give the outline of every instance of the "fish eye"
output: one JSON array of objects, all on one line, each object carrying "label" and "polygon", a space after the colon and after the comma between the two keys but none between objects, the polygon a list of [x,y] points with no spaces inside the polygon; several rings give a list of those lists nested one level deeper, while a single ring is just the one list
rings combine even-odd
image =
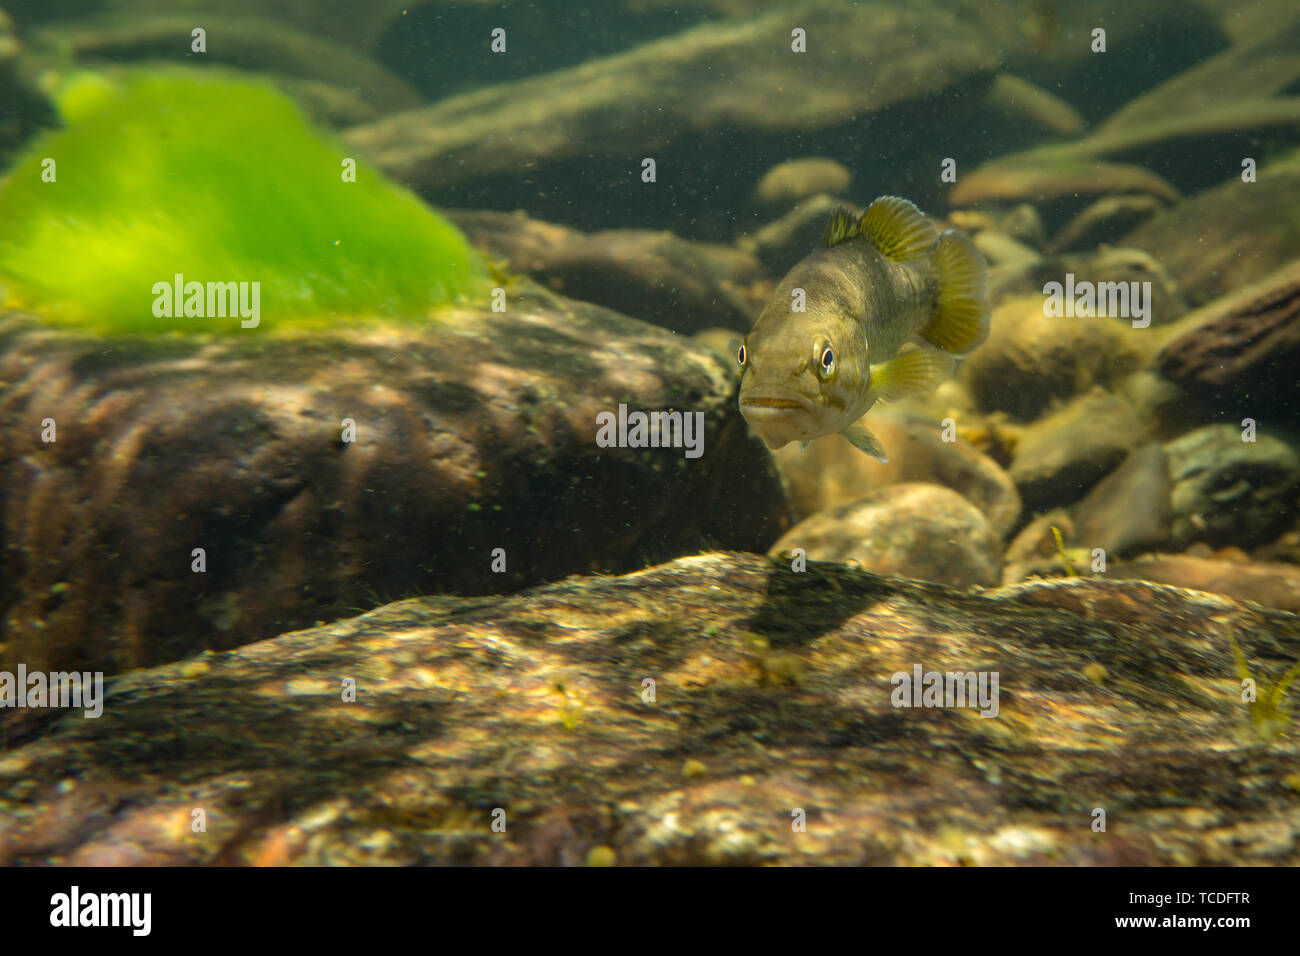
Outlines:
[{"label": "fish eye", "polygon": [[742,367],[746,365],[747,357],[747,352],[745,344],[741,343],[739,346],[737,354],[737,360],[740,366]]},{"label": "fish eye", "polygon": [[833,348],[829,345],[825,345],[821,350],[818,358],[821,374],[826,377],[834,370],[835,362],[835,356]]}]

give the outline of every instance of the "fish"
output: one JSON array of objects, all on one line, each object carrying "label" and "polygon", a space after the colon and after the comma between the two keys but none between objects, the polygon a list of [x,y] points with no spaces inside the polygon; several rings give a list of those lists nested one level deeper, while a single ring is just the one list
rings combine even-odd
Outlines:
[{"label": "fish", "polygon": [[955,228],[942,232],[909,200],[884,195],[873,201],[859,218],[843,207],[835,209],[825,231],[824,246],[805,257],[784,277],[735,353],[742,372],[738,400],[741,413],[750,427],[773,451],[795,440],[803,447],[817,437],[838,433],[866,454],[886,463],[889,457],[878,439],[859,420],[877,403],[929,392],[951,373],[956,358],[968,354],[988,338],[987,263],[969,238]]}]

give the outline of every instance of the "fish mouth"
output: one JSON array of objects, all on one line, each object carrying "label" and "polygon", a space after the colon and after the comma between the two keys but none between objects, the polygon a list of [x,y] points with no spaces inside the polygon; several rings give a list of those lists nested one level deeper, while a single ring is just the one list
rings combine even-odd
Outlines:
[{"label": "fish mouth", "polygon": [[743,412],[751,410],[769,410],[776,413],[793,410],[812,411],[812,402],[797,393],[784,390],[765,389],[748,391],[739,395],[739,403]]}]

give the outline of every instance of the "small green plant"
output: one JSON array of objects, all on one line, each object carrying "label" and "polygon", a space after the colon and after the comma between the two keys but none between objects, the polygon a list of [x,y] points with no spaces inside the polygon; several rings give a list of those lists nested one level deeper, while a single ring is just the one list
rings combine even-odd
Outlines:
[{"label": "small green plant", "polygon": [[38,313],[48,321],[105,333],[240,332],[239,316],[157,315],[161,285],[182,276],[185,284],[259,283],[261,328],[325,325],[373,318],[422,321],[433,307],[460,300],[487,300],[492,270],[458,230],[412,193],[389,181],[327,135],[312,129],[293,103],[267,85],[215,71],[156,68],[106,76],[86,73],[69,82],[58,99],[67,126],[34,139],[0,183],[0,302]]},{"label": "small green plant", "polygon": [[1064,545],[1063,538],[1059,528],[1054,525],[1051,528],[1058,555],[1065,567],[1068,577],[1074,577],[1079,576],[1077,571]]},{"label": "small green plant", "polygon": [[1228,633],[1240,681],[1249,682],[1250,697],[1243,697],[1249,704],[1252,726],[1262,739],[1269,740],[1277,736],[1287,728],[1291,719],[1290,709],[1286,704],[1284,698],[1291,684],[1300,673],[1300,661],[1293,665],[1270,687],[1256,680],[1251,673],[1234,631],[1230,629]]}]

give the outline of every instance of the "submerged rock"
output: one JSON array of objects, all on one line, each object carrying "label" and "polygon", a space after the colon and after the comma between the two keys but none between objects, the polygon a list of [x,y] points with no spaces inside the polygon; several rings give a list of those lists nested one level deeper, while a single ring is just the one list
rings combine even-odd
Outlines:
[{"label": "submerged rock", "polygon": [[995,159],[962,177],[949,196],[950,204],[960,207],[993,200],[1043,203],[1061,199],[1129,192],[1149,195],[1172,202],[1180,198],[1180,192],[1161,176],[1140,166],[1077,156],[1062,147],[1045,147],[1034,152]]},{"label": "submerged rock", "polygon": [[[951,201],[959,206],[990,199],[1064,200],[1103,193],[1140,193],[1175,203],[1183,190],[1203,189],[1215,169],[1239,169],[1242,156],[1260,157],[1257,150],[1300,122],[1300,97],[1294,95],[1300,72],[1300,20],[1292,7],[1280,20],[1269,16],[1253,23],[1229,48],[1199,62],[1123,104],[1088,134],[1071,142],[1050,144],[994,159],[962,178],[953,191]],[[1186,224],[1188,213],[1180,211],[1177,222]],[[1185,20],[1186,4],[1177,15]],[[1235,232],[1229,227],[1224,234],[1234,238]]]},{"label": "submerged rock", "polygon": [[[1058,577],[1068,574],[1068,569],[1061,556],[1061,549],[1074,539],[1073,523],[1066,509],[1053,509],[1030,520],[1006,546],[1002,580],[1003,585],[1015,584],[1032,577]],[[1062,540],[1059,546],[1055,534],[1060,534]]]},{"label": "submerged rock", "polygon": [[[624,864],[1300,865],[1300,803],[1283,782],[1300,759],[1297,736],[1256,727],[1242,694],[1229,634],[1265,688],[1300,655],[1300,618],[1193,591],[1099,578],[1035,582],[977,595],[818,563],[800,573],[758,556],[714,553],[687,558],[621,578],[581,577],[501,598],[413,598],[353,619],[112,680],[100,719],[56,715],[19,726],[5,709],[10,748],[0,758],[0,863],[50,865],[581,864],[596,857]],[[997,706],[940,709],[893,706],[890,699],[916,669],[999,676]],[[207,810],[207,832],[191,832],[193,807]],[[341,701],[340,677],[356,681],[356,702]],[[1106,812],[1106,831],[1092,829],[1098,807]],[[802,809],[807,829],[790,826]]]},{"label": "submerged rock", "polygon": [[1160,444],[1154,442],[1136,449],[1112,472],[1100,481],[1081,501],[1075,511],[1072,541],[1090,552],[1096,548],[1103,548],[1108,559],[1155,549],[1169,542],[1171,533],[1171,483],[1166,455]]},{"label": "submerged rock", "polygon": [[[348,131],[347,140],[397,179],[435,190],[470,181],[537,175],[538,170],[577,159],[588,165],[600,157],[619,162],[630,183],[639,181],[640,162],[678,140],[727,131],[791,134],[852,122],[891,105],[937,94],[992,71],[999,57],[995,46],[947,11],[875,2],[847,6],[831,0],[815,0],[800,7],[796,24],[786,10],[702,24],[624,52],[551,73],[453,96],[428,108],[402,113]],[[791,29],[796,25],[806,32],[813,55],[791,54]]]},{"label": "submerged rock", "polygon": [[1259,282],[1217,300],[1185,318],[1168,332],[1169,338],[1151,363],[1161,376],[1187,390],[1196,400],[1220,406],[1226,402],[1245,411],[1265,415],[1266,402],[1295,400],[1300,358],[1300,261],[1283,267]]},{"label": "submerged rock", "polygon": [[1145,330],[1132,328],[1130,323],[1107,317],[1061,317],[1045,315],[1043,295],[1013,298],[993,310],[989,339],[962,362],[961,375],[981,411],[1000,411],[1020,420],[1034,420],[1057,402],[1087,392],[1093,385],[1114,386],[1127,375],[1141,367],[1152,343]]},{"label": "submerged rock", "polygon": [[[717,542],[764,551],[788,524],[784,497],[768,454],[748,430],[734,403],[734,370],[709,352],[645,323],[524,284],[511,287],[507,312],[454,307],[422,326],[344,325],[310,336],[243,335],[104,339],[48,330],[12,316],[0,328],[0,485],[3,489],[3,662],[37,668],[117,671],[247,642],[416,592],[498,592],[593,569],[625,570]],[[702,456],[690,459],[685,448],[606,448],[596,445],[598,413],[617,414],[621,403],[630,411],[671,409],[703,417]],[[42,442],[46,418],[57,428],[57,442]],[[195,571],[196,549],[202,549],[207,570]]]},{"label": "submerged rock", "polygon": [[828,158],[804,158],[784,162],[768,170],[757,185],[754,198],[758,203],[778,211],[785,211],[804,200],[820,194],[840,195],[846,193],[852,181],[852,173],[839,162]]},{"label": "submerged rock", "polygon": [[1063,136],[1077,135],[1085,129],[1086,123],[1081,115],[1068,103],[1042,87],[1021,77],[1006,73],[999,73],[994,79],[985,98],[986,104],[1005,115],[1009,120],[1022,122],[1048,133]]},{"label": "submerged rock", "polygon": [[1120,464],[1143,436],[1143,427],[1126,402],[1098,387],[1088,394],[1022,430],[1009,473],[1017,486],[1027,509],[1037,511],[1077,501],[1096,483]]},{"label": "submerged rock", "polygon": [[814,441],[802,452],[795,443],[773,453],[789,491],[792,508],[800,520],[820,511],[854,502],[875,489],[906,482],[934,482],[958,492],[983,513],[999,539],[1012,529],[1022,508],[1015,484],[1001,467],[966,441],[944,442],[939,421],[892,410],[871,414],[865,421],[889,451],[890,462],[882,464],[835,435]]},{"label": "submerged rock", "polygon": [[[377,63],[353,51],[351,47],[299,29],[280,20],[262,16],[225,13],[218,24],[207,24],[212,35],[203,58],[233,67],[314,82],[334,96],[352,93],[382,112],[416,108],[421,99],[410,86]],[[39,30],[35,42],[65,50],[80,64],[119,64],[125,61],[171,60],[188,52],[191,30],[204,25],[192,14],[151,13],[120,14],[50,25]],[[320,93],[306,99],[308,104],[315,102]],[[339,77],[347,77],[347,83],[339,85]]]},{"label": "submerged rock", "polygon": [[737,242],[738,247],[757,256],[770,275],[781,276],[807,255],[822,245],[827,225],[836,208],[843,206],[856,215],[861,215],[862,208],[824,194],[809,198],[779,218],[740,238]]},{"label": "submerged rock", "polygon": [[1165,205],[1155,197],[1143,195],[1121,195],[1103,197],[1085,208],[1066,224],[1053,239],[1050,249],[1054,252],[1091,249],[1103,243],[1115,243],[1163,209]]},{"label": "submerged rock", "polygon": [[849,562],[877,572],[936,582],[958,588],[999,583],[1002,547],[984,515],[960,494],[939,485],[916,482],[891,485],[872,491],[859,500],[812,515],[789,530],[770,550],[775,557],[801,548],[809,560]]},{"label": "submerged rock", "polygon": [[1164,445],[1172,477],[1173,541],[1180,548],[1199,540],[1218,548],[1230,545],[1247,548],[1266,542],[1286,528],[1295,515],[1300,494],[1300,453],[1295,446],[1262,428],[1250,442],[1243,439],[1244,429],[1232,423],[1203,426]]},{"label": "submerged rock", "polygon": [[1300,612],[1300,566],[1293,564],[1259,562],[1247,563],[1182,555],[1159,554],[1121,563],[1114,569],[1113,576],[1122,579],[1138,579],[1220,594],[1241,601],[1246,601],[1291,612]]},{"label": "submerged rock", "polygon": [[1256,182],[1242,182],[1238,176],[1157,215],[1125,237],[1124,244],[1148,251],[1172,272],[1190,305],[1200,305],[1263,279],[1297,256],[1296,220],[1300,215],[1300,153],[1287,159],[1259,168]]},{"label": "submerged rock", "polygon": [[22,57],[23,49],[19,42],[11,17],[0,7],[0,104],[4,104],[0,112],[0,163],[6,161],[12,153],[16,153],[27,138],[41,128],[58,124],[58,115],[29,69],[25,68]]},{"label": "submerged rock", "polygon": [[447,214],[475,244],[492,256],[505,259],[511,269],[523,272],[571,298],[597,303],[686,335],[718,326],[747,331],[763,302],[747,300],[742,290],[759,278],[759,264],[752,255],[728,246],[685,240],[666,232],[619,230],[586,233],[530,218],[522,212],[510,214],[486,211],[454,211]]}]

